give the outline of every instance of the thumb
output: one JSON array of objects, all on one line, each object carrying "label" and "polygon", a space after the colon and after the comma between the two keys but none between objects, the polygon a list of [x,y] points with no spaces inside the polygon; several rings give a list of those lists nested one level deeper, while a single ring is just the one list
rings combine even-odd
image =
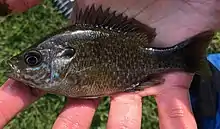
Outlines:
[{"label": "thumb", "polygon": [[5,16],[11,13],[25,12],[26,11],[30,8],[32,8],[32,7],[37,5],[40,4],[41,0],[0,0],[0,16]]}]

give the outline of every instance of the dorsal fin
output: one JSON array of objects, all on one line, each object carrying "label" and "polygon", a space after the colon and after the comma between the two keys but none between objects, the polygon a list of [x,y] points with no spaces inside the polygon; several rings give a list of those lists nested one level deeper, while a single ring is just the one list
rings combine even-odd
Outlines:
[{"label": "dorsal fin", "polygon": [[156,36],[156,32],[155,29],[150,27],[146,25],[141,23],[135,19],[133,18],[129,18],[121,13],[117,15],[116,12],[117,11],[111,11],[110,8],[103,10],[101,4],[97,9],[94,4],[92,6],[88,6],[84,9],[85,10],[81,9],[75,12],[73,16],[75,20],[74,23],[77,24],[85,24],[92,25],[96,27],[100,27],[112,30],[123,32],[125,33],[130,32],[137,32],[146,34],[148,38],[148,41],[152,41],[155,37]]}]

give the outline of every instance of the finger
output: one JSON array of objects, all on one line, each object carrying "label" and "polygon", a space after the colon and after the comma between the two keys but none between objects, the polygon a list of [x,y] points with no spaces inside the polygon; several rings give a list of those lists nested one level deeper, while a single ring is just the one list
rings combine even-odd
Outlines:
[{"label": "finger", "polygon": [[4,15],[2,14],[6,15],[10,13],[23,12],[27,11],[30,8],[39,4],[40,4],[41,0],[0,0],[0,15]]},{"label": "finger", "polygon": [[180,128],[189,129],[196,129],[197,127],[193,114],[191,110],[190,105],[188,93],[188,90],[186,89],[181,89],[177,88],[171,90],[165,94],[161,94],[155,97],[158,107],[158,111],[160,123],[160,129],[176,129],[182,127]]},{"label": "finger", "polygon": [[69,128],[74,129],[89,129],[90,126],[96,109],[98,105],[98,100],[83,100],[69,99],[66,105],[63,110],[58,117],[53,127],[53,129],[65,129]]},{"label": "finger", "polygon": [[109,115],[107,126],[108,129],[117,129],[121,128],[132,129],[139,129],[141,126],[142,107],[142,100],[140,96],[134,93],[126,93],[122,94],[116,95],[111,98],[111,103]]},{"label": "finger", "polygon": [[154,95],[157,103],[159,116],[160,129],[167,129],[167,128],[171,129],[175,129],[180,127],[183,128],[196,129],[196,125],[195,120],[191,111],[190,103],[189,100],[188,91],[192,78],[193,77],[185,73],[179,73],[181,72],[177,73],[171,73],[164,76],[165,80],[165,83],[156,87],[147,88],[142,92],[139,93],[141,96]]},{"label": "finger", "polygon": [[32,89],[24,85],[13,80],[10,79],[6,81],[0,89],[0,128],[3,128],[6,123],[11,119],[20,111],[25,108],[40,97],[43,93],[37,91],[30,90]]},{"label": "finger", "polygon": [[191,109],[189,100],[188,91],[192,78],[192,76],[185,73],[181,73],[180,72],[176,73],[171,73],[164,76],[165,80],[165,83],[156,87],[146,88],[144,91],[137,93],[141,96],[145,96],[154,95],[157,103],[159,116],[160,129],[167,129],[167,128],[171,129],[175,129],[180,127],[183,128],[196,129],[196,125]]}]

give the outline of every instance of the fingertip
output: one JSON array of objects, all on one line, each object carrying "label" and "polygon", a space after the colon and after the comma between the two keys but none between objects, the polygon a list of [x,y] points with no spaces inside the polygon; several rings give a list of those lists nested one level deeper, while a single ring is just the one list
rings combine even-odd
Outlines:
[{"label": "fingertip", "polygon": [[107,126],[108,129],[124,128],[131,129],[137,129],[141,127],[142,106],[142,97],[134,93],[123,93],[112,96],[111,99],[110,109],[109,116]]},{"label": "fingertip", "polygon": [[35,89],[24,84],[20,82],[16,81],[12,79],[8,79],[2,86],[1,88],[0,86],[0,93],[10,96],[22,98],[25,102],[28,102],[33,100],[45,94],[46,93],[38,89]]},{"label": "fingertip", "polygon": [[68,128],[81,129],[87,129],[90,127],[92,120],[93,117],[96,109],[99,103],[99,100],[92,99],[92,100],[73,99],[72,99],[68,99],[68,101],[64,108],[61,112],[54,124],[53,129],[64,129]]},{"label": "fingertip", "polygon": [[28,10],[28,9],[33,7],[41,3],[42,0],[18,0],[20,1],[16,0],[4,0],[6,1],[2,1],[9,7],[7,9],[9,10],[6,12],[14,12],[12,13],[24,12]]},{"label": "fingertip", "polygon": [[0,87],[0,124],[0,128],[3,127],[11,119],[19,112],[25,108],[39,98],[39,97],[44,94],[33,95],[29,87],[19,82],[15,81],[11,79],[9,79],[2,85],[4,86]]}]

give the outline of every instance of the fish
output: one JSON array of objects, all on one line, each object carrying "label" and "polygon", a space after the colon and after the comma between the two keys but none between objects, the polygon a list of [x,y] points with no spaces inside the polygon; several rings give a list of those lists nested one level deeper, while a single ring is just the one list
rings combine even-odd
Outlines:
[{"label": "fish", "polygon": [[123,92],[132,92],[141,91],[145,88],[156,86],[165,82],[163,75],[170,72],[181,71],[194,74],[195,73],[207,77],[211,76],[208,64],[206,58],[206,49],[210,40],[213,35],[213,31],[205,31],[189,38],[173,46],[164,48],[160,47],[153,47],[152,44],[155,40],[157,34],[156,29],[141,23],[134,18],[130,18],[122,13],[109,9],[111,8],[104,9],[101,5],[96,8],[94,4],[78,11],[74,14],[75,22],[52,33],[41,39],[30,47],[24,50],[19,54],[10,58],[7,62],[10,69],[7,77],[21,82],[32,88],[40,89],[49,93],[62,95],[73,98],[84,98],[89,99],[107,96]]}]

